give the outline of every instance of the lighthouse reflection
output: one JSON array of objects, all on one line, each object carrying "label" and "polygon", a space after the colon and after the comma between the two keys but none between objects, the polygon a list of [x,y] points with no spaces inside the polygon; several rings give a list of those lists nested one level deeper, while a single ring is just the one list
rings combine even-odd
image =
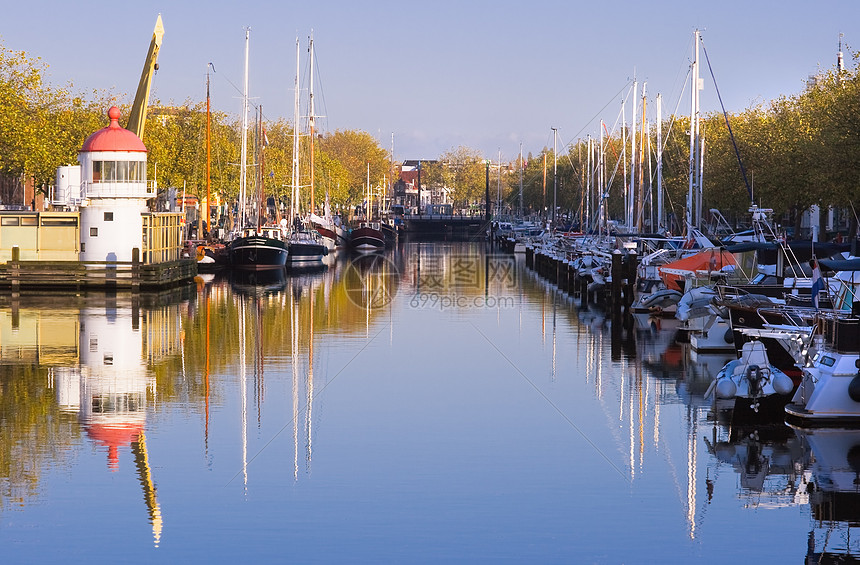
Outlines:
[{"label": "lighthouse reflection", "polygon": [[37,348],[45,347],[56,352],[77,353],[78,363],[50,368],[60,410],[76,415],[88,439],[106,454],[106,467],[111,473],[120,470],[122,451],[130,450],[147,509],[155,546],[159,546],[163,525],[163,519],[152,474],[146,442],[146,422],[148,405],[155,396],[155,378],[148,365],[176,352],[180,346],[181,327],[178,304],[141,309],[136,298],[103,297],[97,302],[88,301],[78,308],[77,316],[71,310],[53,322],[54,327],[67,330],[37,336]]}]

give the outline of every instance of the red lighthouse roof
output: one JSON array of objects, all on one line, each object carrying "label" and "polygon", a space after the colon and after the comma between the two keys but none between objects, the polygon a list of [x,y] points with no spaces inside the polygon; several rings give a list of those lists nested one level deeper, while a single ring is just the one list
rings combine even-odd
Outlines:
[{"label": "red lighthouse roof", "polygon": [[84,143],[80,151],[84,152],[107,151],[119,151],[148,152],[142,141],[132,132],[119,126],[120,110],[116,106],[112,106],[108,111],[108,116],[110,120],[110,124],[106,127],[99,130],[89,136]]}]

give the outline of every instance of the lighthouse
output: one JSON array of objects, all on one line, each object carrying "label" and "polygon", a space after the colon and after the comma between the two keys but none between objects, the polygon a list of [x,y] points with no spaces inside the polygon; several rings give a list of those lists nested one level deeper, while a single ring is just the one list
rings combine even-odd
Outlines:
[{"label": "lighthouse", "polygon": [[148,213],[147,200],[155,195],[147,181],[147,149],[138,136],[119,125],[120,111],[115,105],[108,110],[109,125],[88,136],[79,152],[78,159],[81,175],[80,226],[80,261],[132,261],[133,250],[137,249],[139,258],[145,246],[144,235],[144,214]]}]

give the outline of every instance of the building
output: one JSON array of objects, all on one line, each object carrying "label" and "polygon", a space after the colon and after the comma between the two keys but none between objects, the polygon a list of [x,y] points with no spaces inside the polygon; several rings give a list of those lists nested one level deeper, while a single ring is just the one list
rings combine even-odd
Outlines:
[{"label": "building", "polygon": [[147,178],[147,148],[135,134],[119,126],[120,110],[114,106],[108,110],[109,125],[88,136],[79,152],[77,164],[58,167],[56,185],[50,196],[51,211],[22,210],[0,211],[0,261],[10,261],[15,246],[21,261],[46,261],[131,262],[136,258],[142,264],[154,264],[180,260],[183,245],[181,226],[183,213],[151,212],[148,203],[155,195],[155,186]]}]

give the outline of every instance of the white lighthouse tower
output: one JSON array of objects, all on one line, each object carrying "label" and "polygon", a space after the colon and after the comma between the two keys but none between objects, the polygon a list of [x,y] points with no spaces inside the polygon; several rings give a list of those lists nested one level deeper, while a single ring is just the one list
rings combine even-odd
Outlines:
[{"label": "white lighthouse tower", "polygon": [[148,212],[146,201],[154,196],[148,185],[146,176],[147,150],[140,138],[132,132],[119,126],[120,110],[115,105],[108,110],[109,125],[89,136],[79,152],[78,159],[81,169],[81,200],[80,204],[81,232],[80,261],[132,261],[133,249],[137,249],[140,258],[144,246],[143,213]]}]

